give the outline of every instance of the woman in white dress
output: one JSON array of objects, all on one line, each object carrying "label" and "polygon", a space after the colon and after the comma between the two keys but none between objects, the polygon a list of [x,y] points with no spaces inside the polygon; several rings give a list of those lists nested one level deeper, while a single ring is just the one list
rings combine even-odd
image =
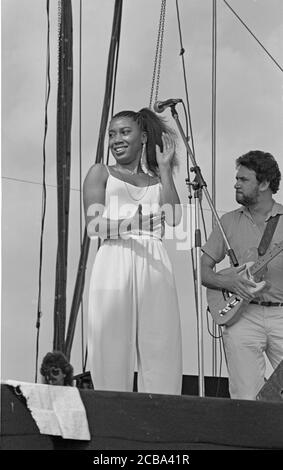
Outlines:
[{"label": "woman in white dress", "polygon": [[90,238],[99,236],[102,241],[93,266],[89,291],[88,326],[88,356],[94,389],[105,390],[132,391],[135,366],[138,372],[138,391],[149,393],[180,394],[182,382],[182,355],[179,307],[171,264],[162,241],[164,233],[164,217],[169,226],[181,222],[181,208],[172,173],[175,162],[175,146],[174,135],[161,118],[146,107],[139,112],[123,111],[115,115],[111,120],[109,130],[109,146],[116,162],[112,167],[97,163],[90,168],[84,183],[84,201],[87,230]]}]

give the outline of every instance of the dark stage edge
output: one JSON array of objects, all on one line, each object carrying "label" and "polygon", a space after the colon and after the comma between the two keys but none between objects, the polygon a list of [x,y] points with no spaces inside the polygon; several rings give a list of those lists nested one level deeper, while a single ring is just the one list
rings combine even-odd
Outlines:
[{"label": "dark stage edge", "polygon": [[1,384],[1,450],[8,450],[142,450],[146,449],[163,450],[259,450],[263,449],[268,450],[283,449],[283,402],[236,400],[221,398],[190,396],[176,396],[152,394],[79,390],[86,410],[92,441],[65,440],[60,437],[41,435],[23,399],[16,395],[12,387]]}]

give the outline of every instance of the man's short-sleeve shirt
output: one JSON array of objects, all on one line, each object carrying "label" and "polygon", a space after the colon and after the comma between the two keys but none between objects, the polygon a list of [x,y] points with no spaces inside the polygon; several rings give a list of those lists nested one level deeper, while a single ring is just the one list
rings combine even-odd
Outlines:
[{"label": "man's short-sleeve shirt", "polygon": [[[224,231],[240,265],[248,261],[255,261],[257,258],[257,249],[262,238],[262,234],[256,224],[255,224],[249,211],[245,206],[238,209],[227,213],[221,217],[221,221]],[[264,279],[269,281],[270,289],[266,292],[259,294],[258,299],[266,301],[283,302],[283,251],[267,264],[267,270],[264,275]],[[223,260],[227,253],[227,250],[222,236],[218,226],[215,226],[206,243],[201,250],[207,254],[217,263]],[[270,217],[280,214],[279,220],[277,226],[270,244],[271,249],[277,243],[283,241],[283,205],[275,202],[266,220],[266,223]]]}]

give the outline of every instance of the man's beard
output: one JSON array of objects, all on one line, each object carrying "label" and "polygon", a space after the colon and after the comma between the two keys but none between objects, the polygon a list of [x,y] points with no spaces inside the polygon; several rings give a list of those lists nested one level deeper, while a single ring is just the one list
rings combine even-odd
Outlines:
[{"label": "man's beard", "polygon": [[242,194],[243,193],[237,195],[237,192],[236,195],[236,201],[240,204],[244,206],[249,206],[257,203],[258,197],[258,191],[256,191],[251,195],[247,195],[249,196]]}]

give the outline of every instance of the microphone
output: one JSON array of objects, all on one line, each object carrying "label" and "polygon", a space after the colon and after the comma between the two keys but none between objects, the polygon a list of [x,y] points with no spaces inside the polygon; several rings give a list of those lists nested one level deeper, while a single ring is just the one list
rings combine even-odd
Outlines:
[{"label": "microphone", "polygon": [[176,104],[183,101],[181,100],[183,99],[168,99],[164,101],[156,101],[153,107],[154,111],[157,113],[162,113],[166,108]]}]

